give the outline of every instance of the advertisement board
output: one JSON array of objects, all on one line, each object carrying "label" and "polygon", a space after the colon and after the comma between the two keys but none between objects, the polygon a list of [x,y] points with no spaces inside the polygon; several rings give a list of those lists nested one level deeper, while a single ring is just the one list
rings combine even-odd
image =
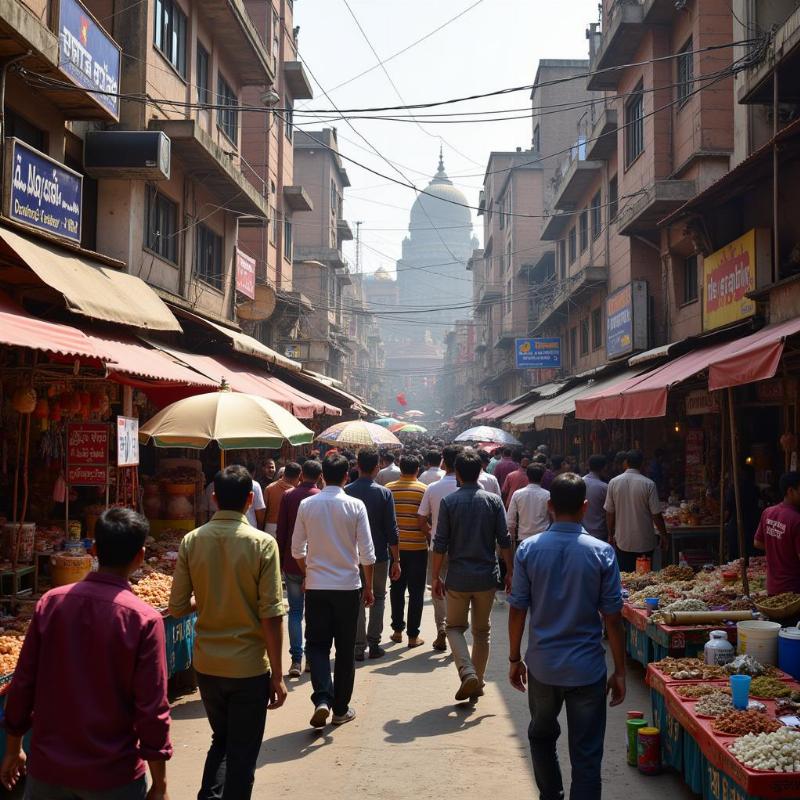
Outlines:
[{"label": "advertisement board", "polygon": [[59,0],[59,69],[75,84],[90,91],[100,92],[91,95],[118,120],[119,114],[119,92],[121,57],[120,48],[108,33],[104,31],[91,14],[78,0]]},{"label": "advertisement board", "polygon": [[131,466],[135,466],[139,464],[139,443],[138,439],[139,423],[138,418],[133,418],[117,416],[117,465],[120,467]]},{"label": "advertisement board", "polygon": [[720,413],[720,402],[718,393],[709,391],[705,389],[690,390],[686,397],[686,412],[687,416],[710,414]]},{"label": "advertisement board", "polygon": [[633,281],[609,295],[606,301],[606,346],[608,360],[628,355],[638,350],[646,349],[648,345],[648,308],[647,285],[645,281]]},{"label": "advertisement board", "polygon": [[13,220],[45,232],[79,243],[81,238],[82,176],[16,138],[6,140],[5,166],[6,182],[4,189],[4,206],[6,215]]},{"label": "advertisement board", "polygon": [[515,340],[516,366],[519,369],[561,368],[561,340],[557,337],[551,338],[519,338]]},{"label": "advertisement board", "polygon": [[752,230],[703,259],[703,330],[708,331],[739,321],[753,315],[756,307],[755,301],[748,298],[746,294],[756,289],[756,229]]},{"label": "advertisement board", "polygon": [[104,423],[70,423],[67,427],[67,472],[66,481],[69,486],[94,485],[105,485],[108,480],[109,426]]},{"label": "advertisement board", "polygon": [[256,260],[236,247],[235,253],[236,259],[236,290],[251,299],[255,299],[256,269]]}]

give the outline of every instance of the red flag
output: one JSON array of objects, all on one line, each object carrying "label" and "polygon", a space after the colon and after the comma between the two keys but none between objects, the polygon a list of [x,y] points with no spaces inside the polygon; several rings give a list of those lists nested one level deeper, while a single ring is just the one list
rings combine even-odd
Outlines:
[{"label": "red flag", "polygon": [[405,392],[401,392],[396,395],[396,399],[399,405],[404,407],[408,405],[406,397]]}]

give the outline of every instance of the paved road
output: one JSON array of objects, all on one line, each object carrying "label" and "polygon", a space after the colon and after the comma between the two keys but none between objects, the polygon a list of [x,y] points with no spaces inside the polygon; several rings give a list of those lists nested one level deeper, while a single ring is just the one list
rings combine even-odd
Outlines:
[{"label": "paved road", "polygon": [[[386,658],[358,665],[353,704],[359,716],[355,722],[316,735],[307,725],[312,711],[309,676],[288,683],[290,691],[286,706],[270,714],[256,778],[254,798],[318,798],[322,800],[350,800],[358,795],[390,800],[421,800],[446,797],[513,800],[538,797],[532,773],[526,735],[528,716],[526,698],[507,684],[507,607],[496,605],[493,615],[493,639],[486,694],[474,709],[457,705],[453,696],[459,685],[451,657],[432,651],[427,644],[418,650],[390,644]],[[613,800],[649,796],[684,799],[694,797],[675,774],[646,778],[625,764],[625,710],[636,709],[649,713],[649,701],[638,666],[629,668],[629,696],[624,705],[609,713],[604,770],[604,799]],[[188,800],[195,798],[210,733],[198,695],[181,699],[174,709],[173,741],[176,753],[169,767],[171,800]],[[433,614],[428,603],[423,620],[423,635],[428,643],[433,639]],[[559,745],[568,786],[569,765],[565,734]]]}]

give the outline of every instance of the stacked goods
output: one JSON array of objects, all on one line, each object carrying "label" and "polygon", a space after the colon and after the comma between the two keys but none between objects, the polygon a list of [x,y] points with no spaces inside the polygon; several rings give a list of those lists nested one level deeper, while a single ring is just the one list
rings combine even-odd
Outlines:
[{"label": "stacked goods", "polygon": [[724,666],[725,674],[730,675],[736,674],[749,675],[755,677],[763,675],[776,675],[777,671],[774,667],[763,665],[751,656],[743,654],[738,656]]},{"label": "stacked goods", "polygon": [[790,687],[785,683],[773,677],[764,676],[760,676],[752,679],[750,686],[750,692],[751,696],[767,699],[773,699],[783,697],[789,697],[792,693]]},{"label": "stacked goods", "polygon": [[164,609],[168,606],[170,594],[172,586],[172,577],[158,572],[152,572],[146,575],[133,585],[133,590],[136,595],[145,602],[157,609]]},{"label": "stacked goods", "polygon": [[695,704],[695,713],[702,716],[716,718],[733,709],[731,696],[720,691],[716,691],[703,697]]},{"label": "stacked goods", "polygon": [[706,665],[703,660],[695,658],[676,658],[668,657],[659,661],[653,662],[652,666],[675,680],[718,680],[726,677],[722,667],[711,665]]},{"label": "stacked goods", "polygon": [[728,735],[742,736],[748,734],[770,733],[779,730],[783,727],[780,722],[759,711],[749,710],[745,711],[729,711],[716,718],[712,724],[712,729],[717,733]]},{"label": "stacked goods", "polygon": [[791,617],[796,618],[800,611],[800,594],[791,592],[787,592],[769,597],[760,598],[756,603],[756,608],[771,619],[776,620],[785,619]]},{"label": "stacked goods", "polygon": [[730,747],[732,754],[743,764],[750,769],[762,771],[789,772],[800,772],[800,731],[793,730],[785,727],[781,727],[774,732],[756,734],[750,733],[736,740]]},{"label": "stacked goods", "polygon": [[665,583],[679,581],[690,581],[694,580],[695,576],[694,570],[689,566],[670,565],[662,569],[658,574],[659,578],[659,582]]},{"label": "stacked goods", "polygon": [[4,676],[14,672],[22,647],[24,635],[16,633],[0,635],[0,676]]},{"label": "stacked goods", "polygon": [[676,691],[679,696],[685,699],[698,699],[716,693],[724,693],[730,696],[730,688],[727,686],[704,683],[692,684],[679,686]]}]

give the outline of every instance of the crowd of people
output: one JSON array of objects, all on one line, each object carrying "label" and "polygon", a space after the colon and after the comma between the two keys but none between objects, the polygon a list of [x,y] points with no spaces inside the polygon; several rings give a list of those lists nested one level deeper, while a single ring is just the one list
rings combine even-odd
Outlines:
[{"label": "crowd of people", "polygon": [[[341,726],[357,718],[353,698],[357,661],[383,658],[385,603],[389,592],[391,642],[419,649],[426,589],[430,588],[436,632],[431,648],[451,651],[457,674],[454,700],[475,705],[484,694],[493,605],[508,603],[509,681],[528,696],[531,718],[528,735],[536,782],[543,798],[564,797],[556,747],[561,709],[567,707],[573,800],[598,800],[607,703],[620,704],[626,695],[620,571],[667,539],[655,482],[642,474],[643,454],[632,449],[617,464],[593,455],[582,478],[575,463],[540,447],[533,451],[505,449],[493,457],[483,450],[451,445],[392,453],[364,447],[356,454],[333,450],[278,467],[272,459],[260,470],[267,475],[263,488],[244,466],[232,465],[217,473],[207,491],[210,521],[184,536],[180,546],[168,611],[175,618],[197,613],[194,662],[200,694],[212,733],[197,798],[250,798],[268,711],[285,703],[283,617],[288,603],[288,678],[311,672],[311,727]],[[80,583],[50,591],[38,604],[6,703],[7,752],[0,768],[0,782],[11,789],[27,771],[26,797],[34,799],[168,798],[165,762],[171,757],[163,627],[157,612],[133,596],[127,579],[142,565],[148,522],[131,510],[113,508],[100,517],[95,532],[99,570]],[[787,502],[763,522],[758,544],[768,549],[779,527],[800,541],[800,478],[785,482]],[[21,738],[33,728],[28,764]],[[614,667],[608,675],[603,631]]]}]

